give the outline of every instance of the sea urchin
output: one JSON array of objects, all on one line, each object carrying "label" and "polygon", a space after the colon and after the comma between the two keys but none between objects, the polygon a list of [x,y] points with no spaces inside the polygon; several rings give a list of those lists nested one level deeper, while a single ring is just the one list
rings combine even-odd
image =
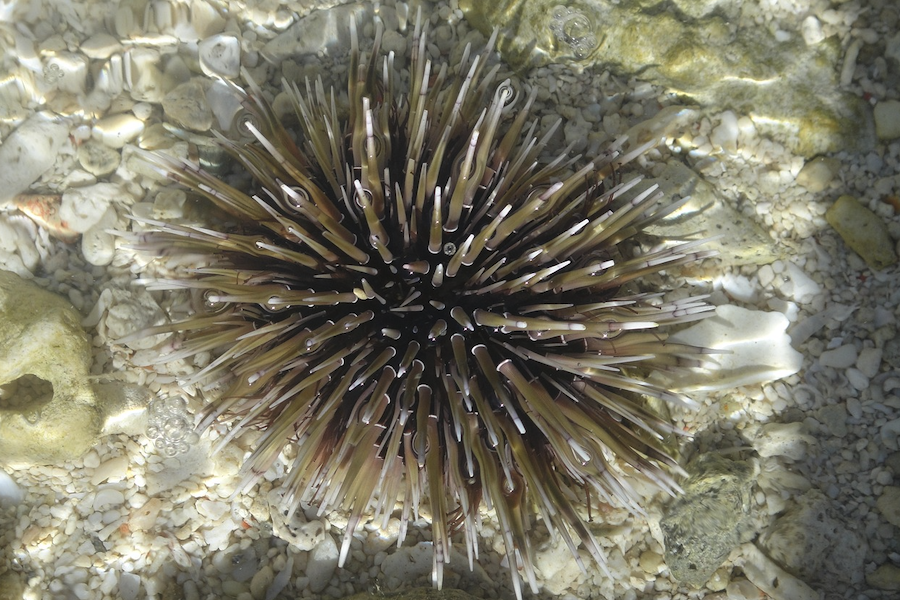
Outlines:
[{"label": "sea urchin", "polygon": [[665,327],[702,317],[709,307],[699,297],[664,303],[656,296],[623,293],[628,281],[706,256],[693,241],[630,256],[628,240],[673,209],[653,187],[625,202],[620,197],[639,180],[619,181],[617,169],[652,146],[652,142],[622,155],[623,138],[579,169],[564,153],[548,164],[538,162],[550,134],[538,140],[527,120],[535,94],[512,116],[510,82],[491,87],[497,70],[486,66],[494,39],[478,57],[466,51],[455,75],[445,65],[435,74],[425,55],[425,34],[417,21],[411,55],[409,93],[396,92],[393,54],[379,60],[380,26],[369,60],[361,60],[354,25],[349,84],[349,117],[342,123],[334,95],[306,82],[306,93],[285,82],[303,131],[296,143],[252,82],[243,102],[256,118],[247,124],[253,143],[220,142],[255,181],[255,193],[247,194],[197,167],[156,153],[143,155],[158,171],[204,196],[230,216],[217,228],[144,221],[145,231],[132,235],[132,246],[165,257],[192,258],[199,266],[177,278],[147,281],[151,289],[187,289],[203,297],[207,313],[144,331],[138,335],[177,332],[180,346],[160,362],[211,352],[215,359],[184,383],[218,389],[202,416],[200,429],[223,417],[234,419],[228,440],[250,426],[264,430],[245,467],[242,489],[257,482],[287,444],[296,444],[296,454],[284,485],[292,510],[302,501],[350,515],[340,555],[344,562],[353,532],[367,516],[386,521],[396,509],[403,525],[428,504],[433,529],[434,581],[439,587],[454,532],[463,533],[471,567],[476,556],[481,504],[497,514],[517,594],[521,597],[521,572],[536,592],[529,528],[537,517],[564,539],[577,561],[580,542],[602,567],[604,557],[582,514],[591,496],[640,510],[629,477],[641,477],[670,492],[677,488],[669,473],[676,466],[661,442],[672,427],[643,406],[641,394],[680,404],[688,400],[644,380],[650,371],[693,364],[700,349],[666,342]]}]

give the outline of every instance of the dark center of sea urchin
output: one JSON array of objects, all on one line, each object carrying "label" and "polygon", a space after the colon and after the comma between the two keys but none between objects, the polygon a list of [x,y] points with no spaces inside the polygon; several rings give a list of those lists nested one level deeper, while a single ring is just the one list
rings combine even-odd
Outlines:
[{"label": "dark center of sea urchin", "polygon": [[346,123],[340,123],[334,97],[307,82],[305,95],[286,83],[303,131],[296,145],[252,82],[244,104],[254,114],[253,143],[220,142],[255,179],[255,194],[248,194],[193,166],[155,153],[144,157],[164,175],[201,194],[230,215],[230,225],[217,228],[145,221],[150,230],[131,236],[134,248],[200,265],[178,278],[146,282],[154,289],[189,289],[205,298],[209,311],[135,335],[177,332],[180,346],[159,363],[210,351],[215,359],[183,383],[215,390],[199,425],[204,428],[222,416],[234,419],[226,441],[252,425],[264,431],[244,469],[243,488],[256,482],[289,442],[297,447],[285,485],[291,509],[304,502],[350,514],[340,558],[345,561],[353,533],[367,515],[385,522],[397,510],[403,527],[428,503],[433,531],[435,581],[439,586],[454,531],[463,533],[471,567],[478,548],[479,508],[495,510],[519,596],[521,572],[537,592],[529,530],[537,517],[566,541],[577,562],[579,541],[602,567],[603,555],[582,514],[591,497],[641,510],[630,478],[643,478],[670,492],[677,488],[668,471],[677,468],[661,441],[673,428],[643,406],[641,394],[683,404],[687,399],[644,381],[649,371],[693,365],[701,349],[666,342],[666,327],[701,317],[710,308],[697,297],[666,303],[656,295],[623,295],[623,285],[642,276],[704,257],[694,242],[665,247],[631,258],[622,250],[624,243],[672,209],[653,188],[625,202],[619,199],[636,181],[616,182],[615,171],[650,146],[619,154],[623,139],[573,173],[577,159],[562,155],[546,165],[537,160],[548,143],[527,122],[534,93],[516,115],[509,115],[509,83],[490,89],[496,69],[486,72],[493,39],[477,58],[465,54],[455,75],[424,60],[425,37],[417,22],[411,55],[409,93],[395,93],[393,56],[379,61],[380,26],[370,60],[360,62],[354,26]]}]

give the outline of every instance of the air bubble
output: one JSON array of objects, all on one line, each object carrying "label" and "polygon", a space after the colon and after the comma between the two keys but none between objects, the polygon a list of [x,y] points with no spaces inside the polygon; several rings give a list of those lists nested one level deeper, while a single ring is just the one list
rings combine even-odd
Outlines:
[{"label": "air bubble", "polygon": [[581,11],[561,5],[557,5],[552,10],[549,28],[559,44],[564,44],[570,47],[575,57],[579,59],[585,58],[597,47],[598,43],[594,30],[594,26],[591,20]]},{"label": "air bubble", "polygon": [[151,402],[149,408],[149,420],[147,430],[147,435],[152,441],[154,446],[159,452],[168,457],[172,457],[187,451],[191,445],[199,441],[199,435],[193,431],[193,415],[188,411],[186,400],[178,395],[164,399],[157,399]]},{"label": "air bubble", "polygon": [[452,242],[448,242],[443,245],[443,253],[448,256],[451,256],[457,252],[457,245]]}]

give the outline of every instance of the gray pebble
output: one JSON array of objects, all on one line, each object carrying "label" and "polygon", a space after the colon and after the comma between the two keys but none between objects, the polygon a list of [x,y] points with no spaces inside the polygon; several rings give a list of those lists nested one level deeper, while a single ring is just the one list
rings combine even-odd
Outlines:
[{"label": "gray pebble", "polygon": [[167,94],[162,101],[163,110],[168,119],[182,126],[195,131],[208,131],[213,124],[213,115],[210,107],[206,99],[205,91],[202,85],[195,79],[178,86]]},{"label": "gray pebble", "polygon": [[839,347],[823,352],[819,358],[820,365],[824,367],[829,367],[837,369],[843,369],[851,366],[857,361],[857,353],[855,347],[851,344],[846,344]]},{"label": "gray pebble", "polygon": [[883,350],[879,348],[864,348],[859,354],[856,364],[856,368],[869,378],[875,377],[878,374],[882,358]]},{"label": "gray pebble", "polygon": [[77,155],[79,162],[86,171],[98,177],[102,177],[116,171],[121,159],[119,152],[112,148],[95,140],[88,140],[78,148]]},{"label": "gray pebble", "polygon": [[847,433],[847,427],[846,423],[847,417],[847,411],[843,404],[834,404],[822,407],[818,412],[818,419],[826,428],[831,434],[837,437],[844,437]]}]

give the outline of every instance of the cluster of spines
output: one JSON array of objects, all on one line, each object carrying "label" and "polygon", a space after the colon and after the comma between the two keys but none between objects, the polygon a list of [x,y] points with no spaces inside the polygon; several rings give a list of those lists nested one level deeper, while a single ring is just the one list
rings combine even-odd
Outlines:
[{"label": "cluster of spines", "polygon": [[613,181],[617,169],[651,147],[652,142],[622,154],[623,138],[573,173],[567,153],[538,166],[552,131],[538,140],[528,119],[533,93],[500,135],[512,93],[507,81],[489,94],[496,69],[484,73],[493,42],[470,62],[467,50],[455,76],[444,65],[434,77],[425,55],[425,35],[417,20],[410,69],[411,90],[405,97],[395,91],[393,60],[389,54],[378,77],[380,26],[370,60],[360,61],[354,26],[346,126],[342,124],[335,98],[307,81],[305,97],[294,84],[285,83],[304,132],[298,147],[252,83],[245,101],[257,121],[246,125],[257,143],[220,142],[255,179],[258,193],[250,195],[192,166],[154,153],[143,156],[164,175],[204,195],[240,224],[228,230],[145,221],[152,230],[132,236],[133,247],[165,256],[195,255],[200,265],[183,278],[145,281],[151,289],[187,289],[201,295],[208,313],[139,333],[179,332],[182,346],[159,362],[212,352],[217,358],[183,383],[221,389],[202,415],[201,430],[225,415],[237,419],[223,444],[251,425],[265,430],[246,466],[242,489],[255,483],[290,442],[298,448],[285,484],[291,511],[302,501],[350,514],[340,558],[345,561],[353,532],[368,514],[384,521],[399,507],[403,529],[427,497],[433,528],[435,582],[440,585],[453,531],[464,532],[470,566],[477,555],[478,512],[482,503],[497,514],[517,594],[521,595],[519,568],[536,592],[529,531],[535,510],[550,531],[561,535],[577,560],[579,540],[601,566],[602,552],[579,512],[581,493],[641,510],[628,477],[643,476],[670,493],[678,488],[668,472],[678,469],[661,442],[673,429],[635,399],[641,393],[679,404],[689,400],[643,380],[649,371],[691,366],[702,349],[667,342],[664,328],[703,317],[710,308],[699,297],[666,303],[648,295],[616,295],[631,280],[708,256],[693,242],[666,247],[629,259],[618,248],[674,208],[653,187],[625,202],[618,199],[639,181]]}]

